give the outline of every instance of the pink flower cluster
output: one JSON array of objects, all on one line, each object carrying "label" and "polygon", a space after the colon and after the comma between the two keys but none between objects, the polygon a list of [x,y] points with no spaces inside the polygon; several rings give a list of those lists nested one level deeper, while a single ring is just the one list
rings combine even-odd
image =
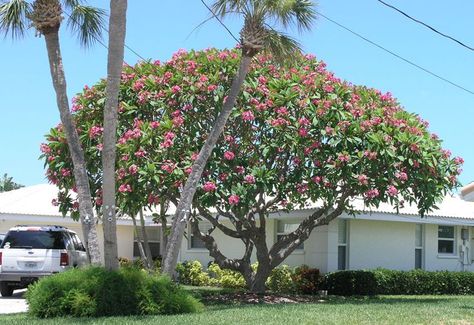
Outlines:
[{"label": "pink flower cluster", "polygon": [[142,134],[140,129],[136,128],[129,130],[126,131],[123,135],[118,141],[119,144],[125,144],[128,140],[140,138]]},{"label": "pink flower cluster", "polygon": [[375,198],[379,196],[379,192],[378,189],[371,189],[367,191],[364,194],[365,198],[370,199],[371,199]]},{"label": "pink flower cluster", "polygon": [[174,170],[176,168],[176,164],[175,164],[170,161],[166,161],[161,167],[161,170],[165,171],[171,174]]},{"label": "pink flower cluster", "polygon": [[254,179],[256,178],[252,175],[246,175],[244,178],[245,183],[250,184],[254,184],[256,180]]},{"label": "pink flower cluster", "polygon": [[91,139],[95,138],[99,136],[103,133],[103,127],[97,126],[92,126],[89,131],[89,136]]},{"label": "pink flower cluster", "polygon": [[229,196],[228,201],[230,205],[237,205],[239,203],[240,199],[241,198],[237,195],[234,194]]},{"label": "pink flower cluster", "polygon": [[47,144],[43,143],[40,146],[40,151],[43,153],[47,154],[51,153],[51,149]]},{"label": "pink flower cluster", "polygon": [[398,190],[395,186],[391,185],[389,186],[388,186],[387,190],[387,194],[392,197],[394,197],[398,195]]},{"label": "pink flower cluster", "polygon": [[368,185],[368,180],[369,180],[367,176],[368,175],[362,174],[360,176],[359,174],[357,178],[360,185]]},{"label": "pink flower cluster", "polygon": [[231,161],[232,160],[235,158],[235,154],[231,151],[226,151],[224,154],[224,159]]},{"label": "pink flower cluster", "polygon": [[203,186],[204,191],[207,192],[211,192],[216,190],[217,188],[216,184],[213,182],[208,181],[210,182],[206,182]]},{"label": "pink flower cluster", "polygon": [[131,192],[132,192],[132,188],[131,188],[130,184],[122,184],[121,186],[120,184],[118,191],[122,193]]},{"label": "pink flower cluster", "polygon": [[407,173],[403,172],[396,172],[395,175],[396,178],[401,181],[404,182],[408,180],[408,176]]},{"label": "pink flower cluster", "polygon": [[164,148],[168,148],[172,146],[174,143],[174,139],[176,135],[176,134],[170,131],[166,133],[164,137],[164,141],[160,144],[160,147]]},{"label": "pink flower cluster", "polygon": [[244,111],[242,114],[242,119],[245,121],[253,121],[255,119],[254,115],[252,111]]}]

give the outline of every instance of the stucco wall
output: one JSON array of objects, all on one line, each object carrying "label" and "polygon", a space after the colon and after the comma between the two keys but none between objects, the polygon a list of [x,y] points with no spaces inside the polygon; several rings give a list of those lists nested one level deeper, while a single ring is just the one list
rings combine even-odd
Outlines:
[{"label": "stucco wall", "polygon": [[[294,266],[299,266],[304,264],[320,268],[323,272],[326,271],[328,258],[327,257],[328,242],[327,231],[328,227],[324,226],[315,229],[308,240],[305,241],[303,250],[295,250],[282,264]],[[244,245],[239,239],[235,239],[227,236],[218,230],[214,230],[213,235],[219,248],[226,257],[233,258],[238,258],[242,257],[244,250]],[[200,261],[202,265],[206,266],[209,262],[215,260],[209,254],[206,249],[202,249],[190,248],[189,243],[189,239],[185,239],[182,244],[179,259],[179,261],[187,261],[196,260]],[[276,219],[268,219],[266,228],[267,244],[270,249],[276,239]],[[252,262],[256,261],[255,250],[252,258]]]},{"label": "stucco wall", "polygon": [[349,230],[348,263],[348,269],[372,269],[380,267],[391,269],[408,270],[414,268],[415,258],[415,224],[396,222],[370,221],[353,219],[348,222]]}]

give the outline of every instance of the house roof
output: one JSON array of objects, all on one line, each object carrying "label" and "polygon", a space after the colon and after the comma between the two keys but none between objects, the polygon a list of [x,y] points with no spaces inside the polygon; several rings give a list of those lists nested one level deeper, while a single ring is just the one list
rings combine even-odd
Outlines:
[{"label": "house roof", "polygon": [[38,185],[30,186],[6,192],[0,193],[0,214],[13,214],[30,215],[53,216],[63,216],[59,211],[58,207],[52,204],[53,199],[57,198],[58,190],[56,186],[48,184],[40,184]]},{"label": "house roof", "polygon": [[[57,207],[50,202],[57,197],[58,190],[56,186],[48,184],[40,184],[19,189],[7,192],[0,193],[0,214],[38,215],[45,216],[62,216]],[[448,196],[438,205],[438,209],[426,214],[427,216],[468,220],[474,220],[474,202],[466,201],[457,196]],[[382,203],[378,208],[365,206],[363,199],[356,199],[352,202],[356,210],[362,213],[374,213],[397,214],[396,208],[387,203]],[[406,204],[404,208],[399,209],[398,214],[417,216],[419,215],[417,207],[413,205]],[[319,206],[315,203],[295,210],[304,210],[317,208]],[[166,215],[173,215],[175,211],[175,206],[171,204]],[[146,214],[150,214],[155,211],[146,211]]]}]

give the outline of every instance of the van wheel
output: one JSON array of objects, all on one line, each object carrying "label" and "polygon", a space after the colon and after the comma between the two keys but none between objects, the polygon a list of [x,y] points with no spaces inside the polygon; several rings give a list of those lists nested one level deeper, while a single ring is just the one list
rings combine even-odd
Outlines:
[{"label": "van wheel", "polygon": [[0,292],[3,297],[11,297],[13,293],[14,290],[13,287],[10,286],[9,287],[7,282],[0,282]]}]

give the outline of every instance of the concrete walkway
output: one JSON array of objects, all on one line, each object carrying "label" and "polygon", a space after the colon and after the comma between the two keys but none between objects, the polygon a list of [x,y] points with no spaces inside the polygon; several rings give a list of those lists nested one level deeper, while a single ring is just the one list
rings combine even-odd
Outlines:
[{"label": "concrete walkway", "polygon": [[15,290],[14,294],[10,297],[4,297],[0,296],[0,314],[20,313],[28,311],[27,310],[27,305],[25,300],[23,296],[26,291],[26,289],[21,289],[23,290]]}]

